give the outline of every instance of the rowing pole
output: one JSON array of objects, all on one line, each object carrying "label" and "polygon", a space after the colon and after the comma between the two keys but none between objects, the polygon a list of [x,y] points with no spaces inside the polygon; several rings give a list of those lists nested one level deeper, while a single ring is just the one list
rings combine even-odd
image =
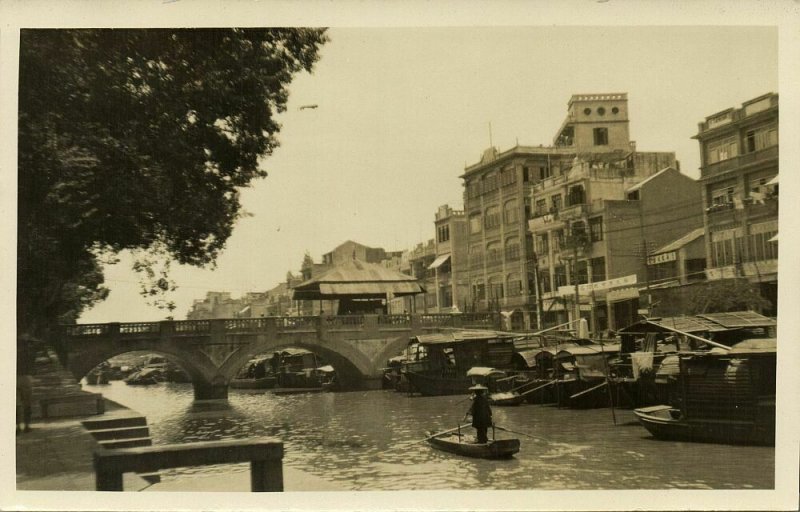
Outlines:
[{"label": "rowing pole", "polygon": [[512,430],[503,427],[497,426],[495,426],[495,428],[511,433],[521,435],[544,442],[551,442],[547,439],[539,436],[535,436],[525,433]]}]

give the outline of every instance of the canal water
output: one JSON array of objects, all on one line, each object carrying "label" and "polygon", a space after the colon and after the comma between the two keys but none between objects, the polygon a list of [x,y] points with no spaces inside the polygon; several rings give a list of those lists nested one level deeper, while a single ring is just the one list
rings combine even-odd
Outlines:
[{"label": "canal water", "polygon": [[[281,438],[285,447],[284,464],[331,481],[344,490],[418,490],[649,489],[769,489],[774,487],[774,448],[660,441],[654,439],[638,424],[630,410],[616,410],[617,425],[613,425],[611,409],[575,410],[535,405],[493,408],[496,425],[532,436],[513,435],[521,440],[521,450],[513,459],[496,461],[464,458],[433,449],[422,441],[429,430],[438,431],[456,427],[470,405],[466,396],[422,397],[387,391],[275,395],[267,391],[231,390],[228,402],[193,403],[191,384],[164,383],[153,386],[129,386],[117,380],[106,386],[83,386],[147,416],[155,444],[267,436]],[[164,481],[188,474],[250,471],[246,464],[185,468],[164,473]],[[497,430],[497,437],[510,435]]]}]

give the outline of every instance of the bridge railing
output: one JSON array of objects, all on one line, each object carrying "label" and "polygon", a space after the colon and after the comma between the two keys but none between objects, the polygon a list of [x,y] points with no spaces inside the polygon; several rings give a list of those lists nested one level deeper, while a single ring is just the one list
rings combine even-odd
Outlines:
[{"label": "bridge railing", "polygon": [[276,332],[283,333],[334,330],[357,330],[372,331],[384,329],[423,328],[458,328],[491,329],[498,328],[497,313],[432,313],[426,314],[355,315],[315,316],[269,317],[146,322],[91,324],[83,324],[63,326],[63,334],[67,337],[84,337],[107,336],[134,337],[160,335],[206,335],[210,333],[253,333]]},{"label": "bridge railing", "polygon": [[360,329],[364,327],[365,323],[365,315],[338,315],[336,316],[329,316],[321,317],[324,327],[331,329],[341,328],[354,329]]}]

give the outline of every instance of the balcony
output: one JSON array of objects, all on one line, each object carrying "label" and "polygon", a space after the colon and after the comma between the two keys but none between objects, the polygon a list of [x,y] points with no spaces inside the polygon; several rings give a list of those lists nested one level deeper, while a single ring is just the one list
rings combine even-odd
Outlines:
[{"label": "balcony", "polygon": [[751,165],[775,160],[776,166],[778,157],[778,146],[776,145],[758,151],[737,156],[722,161],[707,165],[701,169],[701,179],[708,179],[736,169]]},{"label": "balcony", "polygon": [[570,220],[577,219],[583,217],[588,214],[589,209],[587,204],[583,203],[579,203],[564,207],[559,213],[560,219],[565,221]]}]

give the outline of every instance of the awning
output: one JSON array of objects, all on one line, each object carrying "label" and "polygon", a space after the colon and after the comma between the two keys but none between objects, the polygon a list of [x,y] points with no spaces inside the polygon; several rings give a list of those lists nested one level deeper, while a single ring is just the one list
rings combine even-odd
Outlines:
[{"label": "awning", "polygon": [[778,242],[778,234],[777,234],[771,238],[767,241],[771,242]]},{"label": "awning", "polygon": [[430,269],[436,269],[450,259],[450,254],[444,254],[446,255],[441,255],[436,258],[427,268]]},{"label": "awning", "polygon": [[395,295],[416,294],[421,292],[421,287],[418,283],[410,282],[365,282],[363,283],[320,283],[319,287],[319,291],[322,296],[357,295],[379,295],[383,296],[390,292]]},{"label": "awning", "polygon": [[766,183],[766,185],[777,185],[778,183],[778,174],[771,179],[771,180]]}]

